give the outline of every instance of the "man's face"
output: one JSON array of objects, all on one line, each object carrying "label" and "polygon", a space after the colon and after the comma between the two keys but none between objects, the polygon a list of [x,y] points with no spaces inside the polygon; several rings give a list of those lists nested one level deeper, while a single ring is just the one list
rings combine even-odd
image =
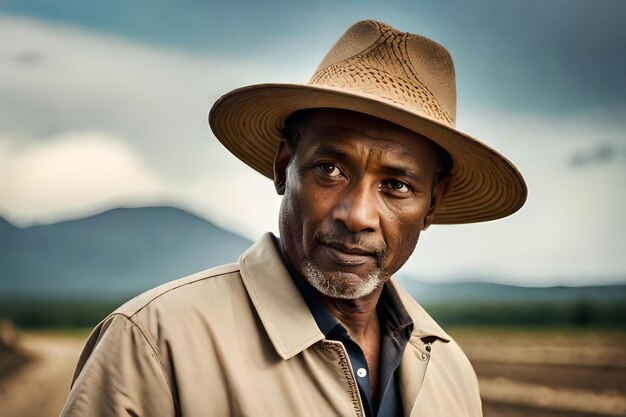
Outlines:
[{"label": "man's face", "polygon": [[436,157],[431,143],[418,135],[385,121],[357,113],[337,110],[315,110],[301,132],[294,151],[283,143],[275,160],[275,180],[279,193],[284,192],[279,221],[280,232],[285,252],[293,267],[318,291],[333,298],[354,299],[363,297],[374,291],[404,264],[415,248],[421,230],[429,225],[436,206],[431,204]]}]

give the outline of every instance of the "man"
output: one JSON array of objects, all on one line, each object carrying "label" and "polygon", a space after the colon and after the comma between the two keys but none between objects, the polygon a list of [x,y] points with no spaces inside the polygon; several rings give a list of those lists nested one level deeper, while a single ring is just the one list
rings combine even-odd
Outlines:
[{"label": "man", "polygon": [[492,150],[454,128],[455,104],[454,69],[448,52],[432,40],[398,31],[377,21],[355,23],[333,47],[307,85],[264,84],[242,88],[224,95],[213,107],[208,118],[216,137],[242,161],[273,180],[278,193],[284,195],[279,216],[280,239],[267,234],[242,255],[238,264],[218,267],[165,285],[137,297],[113,313],[94,330],[81,357],[63,415],[118,416],[481,416],[482,412],[475,372],[458,346],[391,277],[414,251],[421,231],[433,223],[463,223],[501,218],[519,209],[527,196],[524,181],[512,164]]}]

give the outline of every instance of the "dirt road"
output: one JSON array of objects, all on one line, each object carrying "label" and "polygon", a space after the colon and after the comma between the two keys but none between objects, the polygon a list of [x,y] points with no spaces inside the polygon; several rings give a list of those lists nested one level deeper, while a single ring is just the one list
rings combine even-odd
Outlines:
[{"label": "dirt road", "polygon": [[85,340],[74,336],[68,336],[48,334],[34,334],[26,333],[21,336],[21,345],[32,360],[7,378],[0,380],[0,416],[5,417],[39,417],[58,416],[67,396],[74,368]]}]

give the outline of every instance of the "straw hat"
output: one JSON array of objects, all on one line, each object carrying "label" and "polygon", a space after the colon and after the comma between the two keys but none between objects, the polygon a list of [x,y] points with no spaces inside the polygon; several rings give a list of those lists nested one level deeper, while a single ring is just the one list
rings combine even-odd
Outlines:
[{"label": "straw hat", "polygon": [[328,53],[308,83],[304,85],[284,84],[259,84],[236,89],[221,97],[210,110],[209,123],[215,135],[226,148],[242,161],[269,178],[273,178],[273,162],[281,135],[280,131],[289,115],[298,110],[313,108],[335,108],[352,110],[384,119],[418,133],[437,143],[449,153],[453,161],[452,177],[446,194],[434,218],[434,223],[445,224],[478,222],[496,219],[512,214],[524,204],[527,194],[526,186],[522,176],[511,162],[484,144],[455,128],[456,106],[456,88],[453,62],[447,50],[433,41],[420,36],[401,32],[383,23],[372,21],[361,21],[349,28]]}]

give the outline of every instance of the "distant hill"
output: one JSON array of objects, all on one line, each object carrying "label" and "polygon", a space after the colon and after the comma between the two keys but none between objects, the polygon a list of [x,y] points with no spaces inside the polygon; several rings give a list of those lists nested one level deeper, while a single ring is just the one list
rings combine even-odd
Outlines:
[{"label": "distant hill", "polygon": [[123,208],[111,210],[91,217],[48,225],[19,228],[0,218],[0,298],[21,297],[71,298],[83,296],[109,298],[133,295],[167,281],[227,262],[236,262],[239,254],[251,245],[250,241],[225,230],[205,220],[177,208],[165,207]]},{"label": "distant hill", "polygon": [[[91,217],[47,225],[19,229],[0,217],[0,300],[14,297],[45,298],[55,299],[84,297],[103,299],[126,298],[167,281],[227,262],[236,262],[239,255],[251,245],[250,241],[225,230],[203,219],[177,208],[168,207],[117,208]],[[467,303],[529,301],[569,301],[584,300],[595,301],[614,300],[626,302],[626,285],[535,288],[476,282],[440,283],[428,283],[401,276],[399,281],[419,302],[427,304],[442,303]]]},{"label": "distant hill", "polygon": [[583,300],[596,302],[605,301],[626,301],[626,284],[592,286],[580,286],[526,287],[483,282],[428,283],[414,280],[405,276],[400,276],[399,281],[408,292],[421,303],[431,304],[436,303],[459,303],[510,302],[546,302],[550,301],[566,302]]},{"label": "distant hill", "polygon": [[[205,220],[177,208],[165,207],[114,209],[91,217],[48,225],[19,228],[0,218],[0,316],[12,320],[16,325],[27,328],[78,327],[92,327],[127,298],[163,283],[220,264],[237,261],[238,257],[252,242],[224,230]],[[580,287],[530,288],[479,282],[437,283],[421,282],[401,275],[398,280],[441,324],[464,326],[599,326],[626,329],[626,285]]]}]

